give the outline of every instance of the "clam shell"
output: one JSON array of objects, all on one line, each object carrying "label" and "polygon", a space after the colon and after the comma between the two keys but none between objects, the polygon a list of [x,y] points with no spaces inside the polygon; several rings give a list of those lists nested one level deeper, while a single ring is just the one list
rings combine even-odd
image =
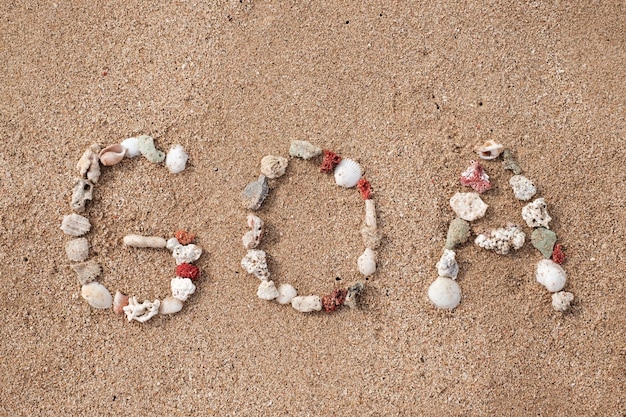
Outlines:
[{"label": "clam shell", "polygon": [[492,140],[487,140],[482,146],[478,146],[474,149],[481,159],[489,160],[495,159],[504,151],[504,146]]},{"label": "clam shell", "polygon": [[81,292],[81,296],[94,308],[102,309],[106,309],[111,307],[113,303],[113,298],[108,290],[103,285],[99,283],[94,281],[89,283],[82,286]]},{"label": "clam shell", "polygon": [[61,229],[65,233],[69,235],[78,237],[86,233],[91,229],[91,225],[88,219],[80,215],[74,213],[69,215],[65,215],[62,222]]},{"label": "clam shell", "polygon": [[336,167],[334,171],[334,175],[335,179],[337,185],[347,188],[355,187],[362,175],[362,167],[355,161],[347,158],[342,160]]},{"label": "clam shell", "polygon": [[79,283],[82,285],[87,284],[91,282],[100,275],[101,271],[100,265],[96,261],[92,260],[90,261],[84,262],[77,264],[72,265],[71,267],[77,274]]},{"label": "clam shell", "polygon": [[68,257],[71,261],[81,262],[85,260],[88,256],[89,252],[89,241],[85,238],[79,238],[68,241],[65,246],[66,253]]},{"label": "clam shell", "polygon": [[170,296],[165,298],[160,304],[159,309],[159,314],[163,315],[172,314],[176,313],[182,310],[183,306],[183,301]]},{"label": "clam shell", "polygon": [[116,164],[120,162],[124,157],[126,152],[126,148],[120,144],[115,144],[106,147],[100,151],[99,156],[100,163],[105,166],[111,166]]}]

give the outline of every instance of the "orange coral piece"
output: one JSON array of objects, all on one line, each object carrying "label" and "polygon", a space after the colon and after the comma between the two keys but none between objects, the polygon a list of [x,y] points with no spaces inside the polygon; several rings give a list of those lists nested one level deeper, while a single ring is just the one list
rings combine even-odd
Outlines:
[{"label": "orange coral piece", "polygon": [[372,190],[371,183],[370,185],[369,181],[364,177],[358,181],[357,186],[362,198],[365,200],[370,199]]},{"label": "orange coral piece", "polygon": [[561,244],[556,244],[553,250],[552,256],[552,260],[556,263],[558,264],[562,264],[564,262],[565,258],[566,257]]},{"label": "orange coral piece", "polygon": [[195,238],[195,234],[182,230],[178,230],[180,231],[175,232],[175,237],[181,245],[186,245],[193,242]]},{"label": "orange coral piece", "polygon": [[347,293],[347,289],[336,289],[330,294],[326,295],[322,297],[322,306],[325,312],[332,312],[336,310],[340,306],[344,304],[346,297]]},{"label": "orange coral piece", "polygon": [[324,156],[322,164],[319,172],[326,173],[332,173],[337,165],[341,162],[342,157],[333,152],[325,149],[323,150]]}]

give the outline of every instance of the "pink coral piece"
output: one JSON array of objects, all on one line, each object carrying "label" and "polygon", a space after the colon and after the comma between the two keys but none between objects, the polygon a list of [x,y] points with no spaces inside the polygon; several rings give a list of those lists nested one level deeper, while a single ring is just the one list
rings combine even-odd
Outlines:
[{"label": "pink coral piece", "polygon": [[460,179],[461,184],[465,186],[469,186],[479,193],[482,193],[487,190],[491,189],[491,182],[489,181],[489,177],[482,167],[478,161],[471,161],[471,165],[461,174]]}]

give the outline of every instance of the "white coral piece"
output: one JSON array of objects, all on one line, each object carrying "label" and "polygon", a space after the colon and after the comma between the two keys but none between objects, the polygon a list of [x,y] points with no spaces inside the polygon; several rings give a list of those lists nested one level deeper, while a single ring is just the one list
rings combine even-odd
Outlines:
[{"label": "white coral piece", "polygon": [[531,180],[521,175],[515,175],[510,178],[509,183],[513,190],[515,197],[519,200],[526,201],[531,199],[535,195],[537,191],[536,187]]},{"label": "white coral piece", "polygon": [[257,296],[261,299],[269,301],[277,298],[280,294],[275,285],[274,281],[262,281],[259,286],[257,292]]},{"label": "white coral piece", "polygon": [[544,198],[539,198],[528,204],[522,209],[522,217],[526,222],[528,226],[533,228],[542,227],[549,229],[549,222],[552,220],[547,210],[547,205]]},{"label": "white coral piece", "polygon": [[456,193],[450,200],[451,209],[461,218],[467,221],[472,221],[480,218],[484,216],[488,207],[488,205],[482,201],[478,193]]},{"label": "white coral piece", "polygon": [[263,281],[267,281],[270,277],[270,273],[268,269],[266,258],[266,253],[262,250],[254,249],[250,249],[242,260],[241,263],[242,268],[251,274]]},{"label": "white coral piece", "polygon": [[563,291],[559,291],[552,294],[552,306],[555,311],[559,311],[563,312],[568,311],[574,299],[574,295],[570,292]]},{"label": "white coral piece", "polygon": [[457,277],[459,270],[458,264],[455,258],[455,252],[452,250],[444,249],[443,253],[440,259],[436,265],[438,271],[438,275],[442,277],[446,277],[454,279]]},{"label": "white coral piece", "polygon": [[189,296],[195,292],[196,287],[191,280],[192,279],[186,278],[176,277],[171,280],[171,288],[172,296],[177,299],[182,301],[186,301]]},{"label": "white coral piece", "polygon": [[147,300],[140,304],[135,297],[130,297],[128,301],[129,303],[128,305],[123,307],[124,312],[129,322],[133,320],[143,323],[150,319],[158,313],[160,304],[160,300],[156,299],[155,301],[151,302]]},{"label": "white coral piece", "polygon": [[492,250],[497,253],[503,255],[508,254],[511,249],[518,249],[522,247],[525,241],[525,234],[519,226],[507,226],[507,227],[494,230],[488,236],[484,234],[479,234],[475,240],[475,244],[485,249]]},{"label": "white coral piece", "polygon": [[191,263],[197,260],[201,256],[202,252],[202,248],[194,244],[190,244],[188,245],[182,245],[174,247],[172,252],[173,256],[176,260],[176,264],[179,265],[183,263]]}]

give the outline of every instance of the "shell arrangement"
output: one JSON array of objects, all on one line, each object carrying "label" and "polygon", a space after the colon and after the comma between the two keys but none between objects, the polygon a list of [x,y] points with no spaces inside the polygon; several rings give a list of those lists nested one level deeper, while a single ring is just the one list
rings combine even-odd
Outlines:
[{"label": "shell arrangement", "polygon": [[[476,192],[464,193],[457,193],[450,199],[450,204],[457,217],[450,223],[444,250],[440,260],[436,265],[438,276],[428,289],[428,297],[437,308],[454,309],[461,302],[461,290],[456,280],[459,270],[454,249],[468,239],[470,234],[469,222],[483,217],[489,206],[483,202],[479,194],[491,190],[491,181],[479,161],[472,161],[470,165],[460,176],[461,185],[473,188]],[[549,227],[550,217],[547,210],[547,204],[543,198],[538,198],[522,208],[521,215],[528,227],[532,228],[531,242],[536,249],[540,251],[544,259],[539,261],[536,268],[536,280],[552,293],[552,305],[555,311],[567,311],[574,299],[573,293],[562,291],[566,283],[566,274],[561,265],[565,259],[562,245],[556,243],[557,239],[556,235]],[[515,198],[521,201],[528,201],[538,192],[532,181],[521,175],[522,169],[514,158],[512,152],[494,141],[489,141],[475,149],[479,157],[485,160],[496,160],[502,153],[504,169],[512,171],[513,175],[509,182]],[[474,241],[477,246],[505,255],[522,247],[527,239],[520,225],[510,224],[485,234],[479,234]]]},{"label": "shell arrangement", "polygon": [[117,291],[114,298],[105,286],[94,280],[103,273],[101,266],[94,260],[86,260],[89,256],[89,241],[83,236],[91,230],[90,220],[78,213],[84,212],[86,203],[92,199],[94,186],[98,183],[101,166],[110,166],[118,164],[125,158],[132,158],[141,154],[151,162],[158,163],[164,161],[171,173],[178,173],[184,170],[188,157],[180,144],[173,147],[168,154],[157,150],[151,137],[145,135],[135,138],[128,138],[121,143],[108,146],[102,149],[96,144],[91,145],[78,161],[77,167],[80,177],[75,179],[71,207],[76,212],[65,216],[60,227],[66,235],[74,237],[65,244],[66,253],[81,285],[81,295],[91,307],[98,309],[108,309],[112,307],[116,314],[125,314],[129,322],[134,320],[143,323],[158,314],[164,315],[179,312],[183,307],[183,303],[195,291],[196,287],[193,282],[200,277],[200,269],[193,263],[202,255],[202,249],[193,243],[194,235],[184,231],[179,231],[169,240],[156,236],[126,235],[123,240],[126,246],[140,248],[168,248],[176,261],[175,277],[171,281],[171,295],[161,300],[139,302],[136,296],[129,297]]},{"label": "shell arrangement", "polygon": [[[262,219],[250,212],[247,217],[247,224],[250,229],[242,238],[242,243],[247,252],[241,262],[243,269],[260,280],[257,296],[261,299],[284,305],[290,304],[295,310],[305,313],[320,311],[333,312],[343,305],[357,307],[358,298],[364,287],[363,281],[358,281],[346,288],[336,288],[331,292],[323,296],[315,295],[298,295],[296,289],[288,283],[281,283],[278,287],[270,277],[266,257],[266,252],[258,248],[262,241],[264,231]],[[331,151],[322,149],[306,141],[292,141],[289,150],[290,157],[309,160],[323,155],[320,171],[328,174],[333,173],[337,185],[347,188],[356,187],[365,203],[365,219],[361,232],[365,248],[364,252],[358,257],[357,268],[363,277],[368,277],[376,272],[376,255],[375,250],[379,246],[382,236],[377,226],[374,200],[371,198],[372,190],[370,183],[363,175],[363,170],[356,161],[342,157]],[[246,186],[241,195],[246,210],[258,210],[269,192],[268,178],[278,178],[285,174],[285,170],[289,162],[287,158],[267,154],[261,161],[261,176]]]}]

